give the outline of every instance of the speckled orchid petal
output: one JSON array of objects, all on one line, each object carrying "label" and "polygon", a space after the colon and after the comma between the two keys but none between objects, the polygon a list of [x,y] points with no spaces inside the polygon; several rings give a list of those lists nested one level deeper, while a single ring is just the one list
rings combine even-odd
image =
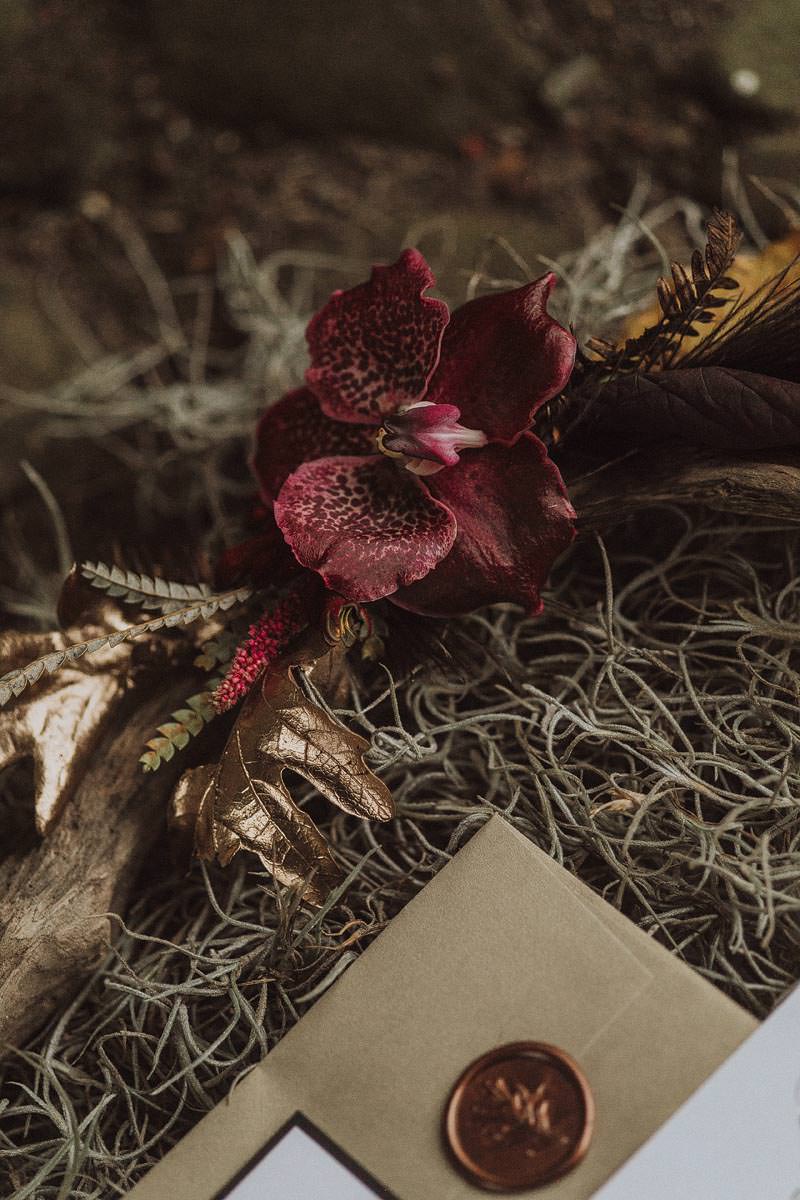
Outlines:
[{"label": "speckled orchid petal", "polygon": [[437,404],[454,404],[459,407],[463,424],[483,431],[491,441],[513,442],[528,428],[537,409],[563,389],[573,368],[576,346],[574,337],[547,314],[546,303],[557,278],[551,272],[532,283],[516,290],[480,297],[455,310],[442,340],[441,360],[424,399]]},{"label": "speckled orchid petal", "polygon": [[453,549],[424,579],[400,590],[391,600],[412,611],[437,616],[457,615],[499,601],[517,602],[532,614],[541,610],[540,591],[556,558],[570,545],[574,535],[574,513],[557,468],[548,457],[543,443],[528,433],[512,447],[492,445],[472,455],[465,455],[460,463],[433,476],[426,483],[432,494],[455,515],[459,531]]},{"label": "speckled orchid petal", "polygon": [[422,255],[417,250],[406,250],[394,265],[373,267],[371,279],[349,290],[336,292],[310,323],[307,332],[311,363],[305,379],[327,414],[335,420],[379,425],[383,415],[420,398],[438,361],[441,338],[449,316],[445,303],[422,295],[436,280]]},{"label": "speckled orchid petal", "polygon": [[288,476],[303,462],[312,459],[347,454],[364,455],[375,451],[375,431],[365,426],[358,426],[332,420],[323,413],[316,397],[308,388],[300,388],[290,392],[263,414],[257,426],[254,452],[251,464],[265,502],[271,505]]},{"label": "speckled orchid petal", "polygon": [[375,601],[426,575],[450,550],[456,535],[456,522],[448,508],[432,498],[425,485],[387,458],[371,457],[331,457],[305,463],[287,479],[275,503],[275,519],[300,564],[318,570],[328,588],[354,602]]}]

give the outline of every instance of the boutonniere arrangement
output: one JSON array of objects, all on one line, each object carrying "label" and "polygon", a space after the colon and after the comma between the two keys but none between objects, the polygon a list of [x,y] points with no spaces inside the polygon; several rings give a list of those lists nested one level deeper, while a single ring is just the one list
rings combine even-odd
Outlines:
[{"label": "boutonniere arrangement", "polygon": [[[60,819],[73,787],[69,746],[86,745],[122,687],[137,675],[143,647],[180,644],[206,674],[206,684],[162,722],[142,750],[142,770],[158,771],[230,710],[228,739],[218,759],[186,770],[175,789],[170,820],[191,835],[197,855],[226,864],[241,848],[254,852],[279,882],[300,887],[305,901],[320,905],[343,878],[334,853],[283,777],[286,770],[304,778],[328,801],[356,817],[384,821],[392,816],[392,795],[365,763],[366,742],[343,726],[319,699],[342,686],[345,658],[421,661],[450,618],[503,601],[537,614],[550,570],[582,527],[623,518],[632,507],[666,497],[701,499],[743,511],[786,512],[796,501],[785,472],[787,447],[800,445],[799,275],[793,260],[749,291],[741,286],[735,261],[741,236],[731,215],[717,211],[709,224],[707,246],[658,282],[658,312],[620,342],[591,338],[584,347],[547,309],[557,280],[552,273],[516,289],[482,296],[453,311],[428,294],[436,282],[421,253],[411,249],[352,289],[335,293],[309,323],[306,383],[266,409],[255,432],[252,466],[258,493],[248,538],[223,554],[209,583],[191,585],[92,561],[75,569],[64,589],[65,634],[3,636],[6,672],[0,679],[2,757],[32,753],[38,768],[38,826],[44,834]],[[158,669],[171,670],[167,653]]]}]

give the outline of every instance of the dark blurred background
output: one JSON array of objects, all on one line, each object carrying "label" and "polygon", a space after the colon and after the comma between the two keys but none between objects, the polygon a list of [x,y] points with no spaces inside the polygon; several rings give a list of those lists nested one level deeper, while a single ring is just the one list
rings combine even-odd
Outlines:
[{"label": "dark blurred background", "polygon": [[[161,274],[175,286],[179,312],[182,279],[213,275],[232,234],[241,234],[257,260],[285,249],[333,255],[346,269],[394,254],[401,243],[436,229],[447,244],[447,260],[469,271],[493,234],[530,261],[580,246],[624,206],[637,180],[648,178],[653,199],[682,193],[703,204],[740,205],[768,235],[786,225],[777,196],[792,204],[800,192],[799,4],[773,0],[199,0],[0,0],[0,438],[2,442],[0,497],[6,511],[31,489],[13,463],[29,457],[54,491],[79,542],[100,536],[85,522],[87,479],[96,523],[103,497],[124,523],[125,503],[112,500],[125,454],[98,461],[41,434],[42,401],[101,354],[134,352],[149,339]],[[223,354],[240,339],[211,295],[210,345]],[[752,174],[776,193],[769,199],[749,181]],[[169,382],[170,362],[161,362],[159,380]]]}]

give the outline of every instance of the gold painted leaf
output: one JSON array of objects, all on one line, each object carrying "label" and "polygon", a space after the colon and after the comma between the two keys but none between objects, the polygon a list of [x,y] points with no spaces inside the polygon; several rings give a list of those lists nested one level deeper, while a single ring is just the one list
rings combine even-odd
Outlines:
[{"label": "gold painted leaf", "polygon": [[[43,835],[52,828],[80,779],[97,738],[124,690],[124,669],[130,654],[130,646],[120,646],[113,650],[106,650],[92,658],[85,657],[69,662],[56,675],[44,676],[44,666],[36,678],[26,680],[37,685],[0,713],[0,770],[30,756],[34,764],[35,816],[37,831]],[[0,672],[20,669],[32,661],[59,655],[74,639],[76,632],[83,641],[105,634],[100,626],[86,626],[67,633],[23,633],[11,631],[0,634]]]},{"label": "gold painted leaf", "polygon": [[183,776],[173,801],[173,823],[183,826],[196,813],[195,846],[200,858],[216,858],[225,866],[241,848],[254,852],[280,883],[304,887],[304,899],[318,905],[341,880],[341,872],[325,840],[307,813],[295,803],[282,775],[287,768],[311,782],[322,795],[345,812],[367,819],[387,820],[394,814],[391,793],[363,761],[368,744],[307,698],[295,673],[300,670],[327,676],[328,685],[335,683],[344,645],[331,645],[321,630],[310,630],[302,642],[270,667],[246,699],[217,768],[199,768]]}]

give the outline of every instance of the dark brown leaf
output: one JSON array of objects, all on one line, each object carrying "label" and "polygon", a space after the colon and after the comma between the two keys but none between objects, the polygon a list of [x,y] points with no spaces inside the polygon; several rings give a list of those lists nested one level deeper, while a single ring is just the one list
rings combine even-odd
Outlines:
[{"label": "dark brown leaf", "polygon": [[622,439],[637,443],[676,438],[694,444],[729,450],[754,450],[800,445],[800,383],[727,367],[705,366],[623,375],[607,383],[594,409],[593,430],[607,431]]}]

